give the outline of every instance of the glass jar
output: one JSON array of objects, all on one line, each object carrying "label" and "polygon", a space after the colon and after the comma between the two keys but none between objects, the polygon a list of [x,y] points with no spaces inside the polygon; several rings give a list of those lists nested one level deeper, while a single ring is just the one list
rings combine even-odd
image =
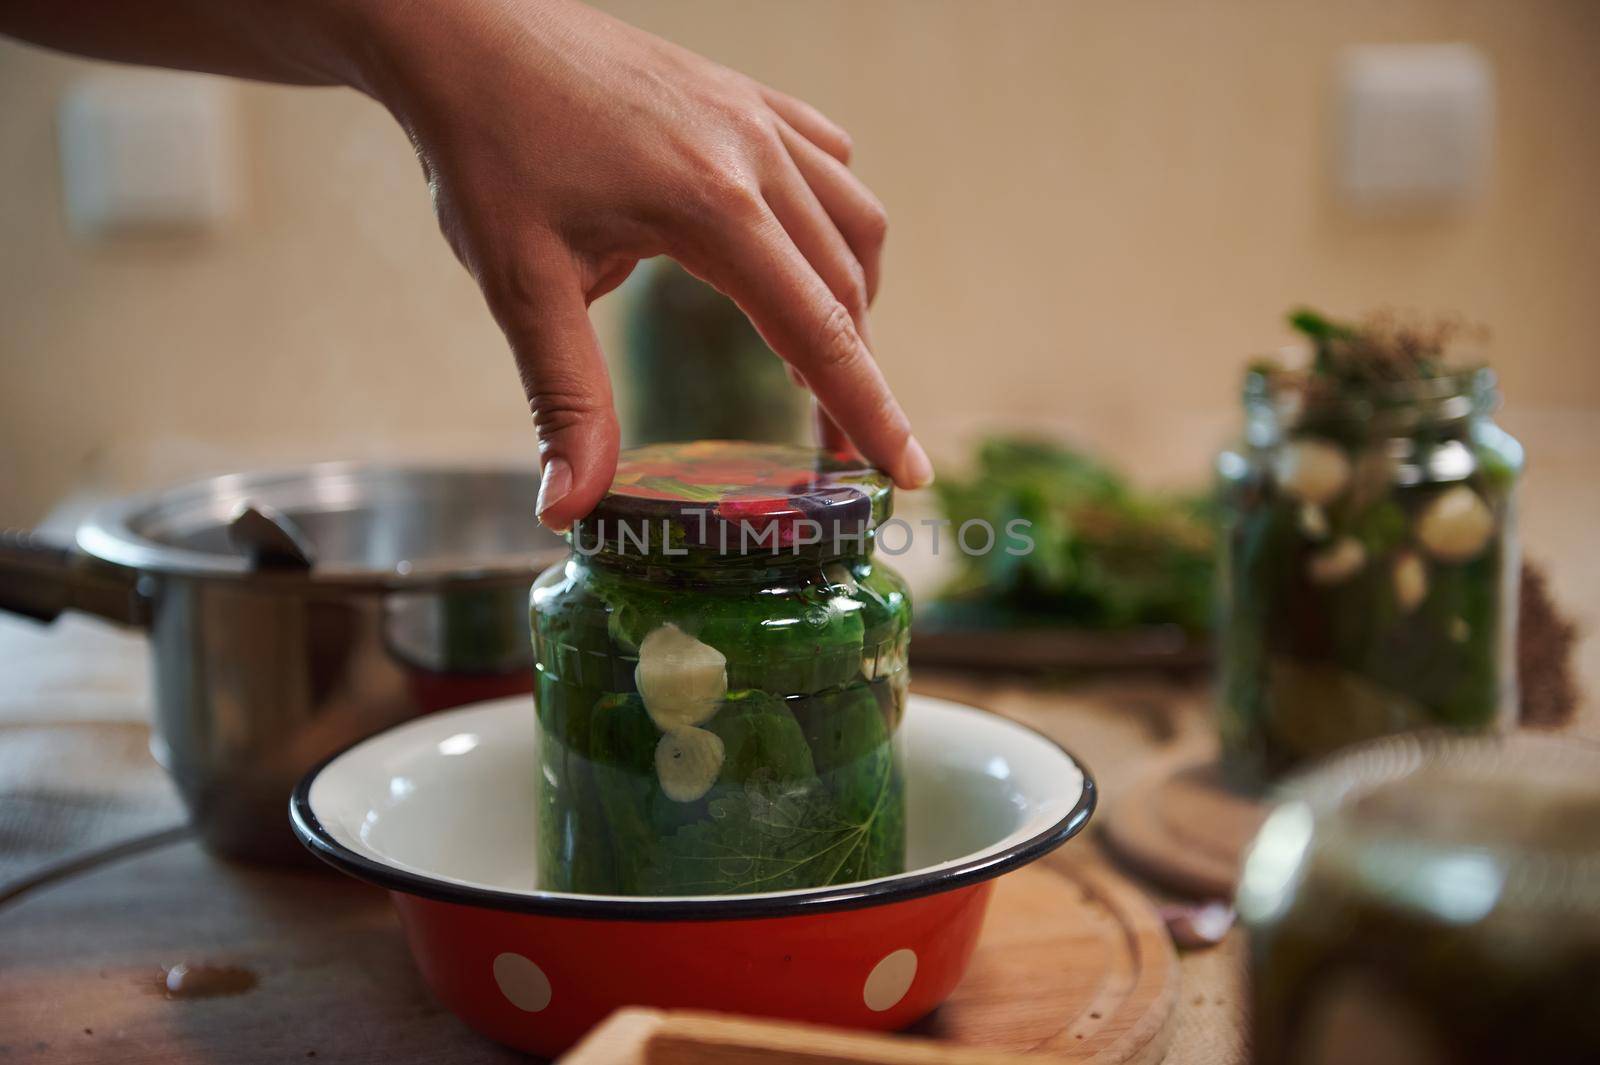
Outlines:
[{"label": "glass jar", "polygon": [[621,409],[623,440],[630,445],[715,438],[796,444],[808,438],[811,422],[810,392],[793,386],[784,362],[775,356],[737,304],[666,257],[660,257],[641,263],[624,287],[622,360],[625,368]]},{"label": "glass jar", "polygon": [[1263,1065],[1416,1065],[1531,1062],[1553,1065],[1594,1061],[1600,1048],[1600,747],[1540,734],[1472,738],[1437,733],[1376,740],[1289,784],[1246,857],[1237,908],[1249,931],[1253,1060]]},{"label": "glass jar", "polygon": [[1218,457],[1222,508],[1219,720],[1225,763],[1235,778],[1250,785],[1352,742],[1424,726],[1479,730],[1510,724],[1515,714],[1514,635],[1518,575],[1514,491],[1523,464],[1521,446],[1490,419],[1498,398],[1493,374],[1485,369],[1450,376],[1322,390],[1259,371],[1246,376],[1244,441]]},{"label": "glass jar", "polygon": [[573,555],[538,578],[531,595],[540,743],[539,884],[546,890],[601,894],[694,895],[774,891],[858,881],[901,872],[904,866],[904,781],[898,737],[905,699],[910,601],[903,580],[874,558],[874,532],[891,511],[892,489],[884,474],[860,464],[796,446],[700,441],[625,450],[608,496],[572,531]]}]

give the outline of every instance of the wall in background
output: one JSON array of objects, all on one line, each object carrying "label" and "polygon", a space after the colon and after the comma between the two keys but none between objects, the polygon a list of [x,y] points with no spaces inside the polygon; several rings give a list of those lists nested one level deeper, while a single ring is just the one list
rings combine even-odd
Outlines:
[{"label": "wall in background", "polygon": [[[860,171],[888,205],[892,221],[886,278],[874,324],[881,362],[937,459],[985,422],[1061,424],[1149,472],[1199,474],[1244,356],[1285,341],[1280,312],[1301,300],[1348,312],[1380,303],[1461,310],[1491,327],[1507,391],[1518,408],[1600,406],[1594,303],[1600,264],[1600,6],[1580,0],[1438,0],[1129,2],[872,0],[680,0],[671,4],[610,0],[606,8],[817,104],[853,131]],[[0,43],[0,481],[0,523],[27,522],[82,485],[118,488],[244,463],[369,454],[532,453],[531,430],[501,338],[436,232],[409,144],[380,109],[349,92],[244,86],[237,96],[246,180],[243,213],[229,230],[198,240],[81,243],[65,231],[53,116],[64,87],[96,66]],[[1491,57],[1497,81],[1496,155],[1487,197],[1466,213],[1403,221],[1355,220],[1336,207],[1326,180],[1330,91],[1337,50],[1346,43],[1407,40],[1472,41]],[[1196,447],[1173,450],[1174,427],[1193,424]],[[605,337],[616,336],[605,300],[595,308]]]}]

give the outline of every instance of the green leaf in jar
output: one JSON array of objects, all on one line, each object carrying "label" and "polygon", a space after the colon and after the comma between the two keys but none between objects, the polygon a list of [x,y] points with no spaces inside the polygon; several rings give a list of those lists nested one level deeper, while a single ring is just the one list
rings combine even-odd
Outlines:
[{"label": "green leaf in jar", "polygon": [[846,883],[895,872],[894,836],[904,837],[901,801],[886,777],[872,806],[862,818],[847,817],[817,783],[785,784],[763,770],[736,792],[711,801],[709,818],[685,826],[661,843],[656,859],[645,873],[642,884],[649,893],[677,895],[765,892]]}]

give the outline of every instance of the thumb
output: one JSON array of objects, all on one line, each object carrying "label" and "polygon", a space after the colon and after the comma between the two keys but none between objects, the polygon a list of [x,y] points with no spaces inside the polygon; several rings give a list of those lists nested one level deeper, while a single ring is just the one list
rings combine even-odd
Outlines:
[{"label": "thumb", "polygon": [[565,531],[576,520],[588,514],[612,484],[620,438],[608,374],[576,271],[556,271],[531,277],[515,299],[498,304],[495,314],[510,342],[539,437],[541,480],[536,512],[541,523],[556,531]]}]

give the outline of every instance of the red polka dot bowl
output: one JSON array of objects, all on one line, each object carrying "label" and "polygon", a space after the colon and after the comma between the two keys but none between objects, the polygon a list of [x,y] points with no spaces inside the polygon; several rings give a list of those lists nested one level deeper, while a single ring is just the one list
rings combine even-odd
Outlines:
[{"label": "red polka dot bowl", "polygon": [[627,1005],[718,1010],[867,1029],[897,1030],[931,1011],[957,986],[974,951],[994,878],[1043,856],[1081,831],[1095,807],[1094,781],[1072,756],[1041,734],[1008,719],[952,702],[911,695],[906,712],[908,871],[899,875],[840,886],[762,894],[671,897],[592,896],[539,891],[536,884],[535,729],[527,697],[495,701],[415,719],[362,742],[309,773],[290,799],[293,828],[306,847],[338,869],[390,891],[420,972],[438,999],[468,1024],[494,1040],[544,1056],[557,1055],[613,1010]]}]

